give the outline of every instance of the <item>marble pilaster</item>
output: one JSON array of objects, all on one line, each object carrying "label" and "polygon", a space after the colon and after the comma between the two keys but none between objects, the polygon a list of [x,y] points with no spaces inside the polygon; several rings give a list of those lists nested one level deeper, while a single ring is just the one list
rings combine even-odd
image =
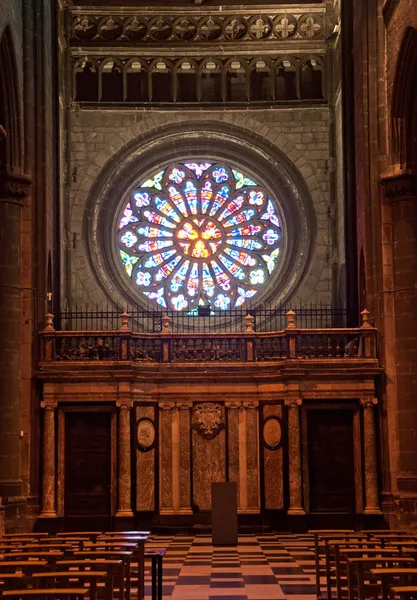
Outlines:
[{"label": "marble pilaster", "polygon": [[232,401],[224,403],[228,412],[228,416],[227,420],[228,424],[228,480],[237,484],[238,511],[241,509],[240,487],[239,464],[239,459],[240,455],[239,446],[239,417],[241,405],[241,401]]},{"label": "marble pilaster", "polygon": [[259,440],[258,413],[259,401],[248,401],[242,403],[246,413],[246,459],[247,463],[246,472],[246,499],[247,501],[246,512],[258,513],[260,509],[259,478]]},{"label": "marble pilaster", "polygon": [[172,449],[173,445],[172,426],[172,414],[175,407],[175,402],[161,402],[159,405],[160,416],[159,414],[159,433],[160,477],[159,487],[160,493],[160,514],[174,514],[173,495],[173,460]]},{"label": "marble pilaster", "polygon": [[288,442],[289,464],[289,505],[288,514],[293,515],[302,515],[306,513],[303,508],[302,491],[301,449],[300,426],[300,421],[299,408],[302,403],[301,399],[290,398],[284,401],[288,409]]},{"label": "marble pilaster", "polygon": [[[136,451],[136,479],[137,483],[136,498],[136,511],[151,511],[155,510],[155,447],[147,452]],[[153,405],[140,405],[136,407],[136,421],[142,418],[146,418],[155,423],[155,409]]]},{"label": "marble pilaster", "polygon": [[44,397],[41,406],[44,410],[43,442],[42,465],[42,499],[40,516],[44,518],[57,518],[55,493],[56,483],[55,450],[56,439],[55,426],[55,411],[57,404],[53,398]]},{"label": "marble pilaster", "polygon": [[115,517],[122,517],[133,516],[131,504],[131,438],[130,415],[130,410],[132,407],[132,401],[128,398],[124,398],[117,401],[117,407],[119,408],[118,451],[118,509]]},{"label": "marble pilaster", "polygon": [[[264,483],[265,501],[265,508],[269,510],[273,509],[278,510],[283,508],[284,504],[283,475],[283,451],[280,440],[278,448],[270,449],[264,445],[263,454]],[[267,404],[263,406],[263,422],[270,418],[282,418],[282,405],[278,404]]]},{"label": "marble pilaster", "polygon": [[177,402],[179,429],[179,481],[180,483],[178,512],[182,514],[192,514],[191,503],[191,416],[192,402]]},{"label": "marble pilaster", "polygon": [[378,486],[377,457],[374,407],[379,401],[375,398],[360,400],[363,407],[364,443],[365,501],[365,507],[364,514],[380,514]]}]

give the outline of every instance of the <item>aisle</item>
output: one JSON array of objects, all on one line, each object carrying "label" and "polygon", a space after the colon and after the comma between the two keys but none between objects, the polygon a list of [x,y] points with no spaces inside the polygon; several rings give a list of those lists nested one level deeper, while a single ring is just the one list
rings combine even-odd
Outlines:
[{"label": "aisle", "polygon": [[[210,535],[189,536],[185,535],[169,536],[153,536],[148,544],[149,548],[168,548],[164,561],[164,599],[183,600],[279,600],[287,598],[294,600],[315,600],[314,555],[311,536],[299,535],[262,534],[239,536],[238,547],[212,547]],[[146,579],[146,600],[150,600],[150,574],[147,570]]]}]

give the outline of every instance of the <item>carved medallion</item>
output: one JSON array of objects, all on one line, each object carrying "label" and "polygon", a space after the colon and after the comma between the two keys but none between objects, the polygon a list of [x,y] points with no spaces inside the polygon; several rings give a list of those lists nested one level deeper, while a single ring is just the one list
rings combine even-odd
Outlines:
[{"label": "carved medallion", "polygon": [[263,432],[263,436],[264,444],[268,449],[272,450],[276,450],[281,447],[282,437],[282,431],[281,422],[279,418],[275,416],[271,416],[264,421]]},{"label": "carved medallion", "polygon": [[155,426],[152,420],[145,417],[140,419],[137,423],[137,439],[138,449],[142,452],[147,452],[153,449],[155,444],[156,438]]},{"label": "carved medallion", "polygon": [[222,406],[218,403],[207,402],[195,405],[193,412],[193,422],[192,427],[198,431],[203,438],[208,439],[212,439],[216,437],[225,426],[222,415]]}]

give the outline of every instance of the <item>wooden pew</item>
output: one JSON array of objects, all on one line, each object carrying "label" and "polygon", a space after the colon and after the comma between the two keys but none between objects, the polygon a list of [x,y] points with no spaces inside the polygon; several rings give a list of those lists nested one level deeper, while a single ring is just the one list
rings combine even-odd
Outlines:
[{"label": "wooden pew", "polygon": [[342,560],[340,553],[342,550],[349,549],[364,550],[377,548],[382,549],[381,542],[375,542],[367,539],[353,540],[350,539],[338,540],[331,540],[325,541],[326,571],[326,582],[328,597],[331,598],[331,586],[332,582],[331,575],[334,571],[335,578],[336,596],[338,600],[342,599],[342,585],[345,580],[347,590],[347,569],[345,566],[345,560]]},{"label": "wooden pew", "polygon": [[163,600],[163,558],[167,550],[146,550],[145,553],[145,557],[151,559],[152,585],[152,600]]},{"label": "wooden pew", "polygon": [[417,582],[417,568],[397,568],[375,568],[370,570],[371,576],[381,581],[381,592],[382,600],[388,600],[390,587],[397,584],[394,580],[399,579],[398,585],[403,585],[415,583]]},{"label": "wooden pew", "polygon": [[111,595],[113,592],[112,577],[105,571],[54,571],[52,572],[36,573],[31,576],[34,587],[49,588],[56,588],[63,587],[67,588],[74,587],[74,580],[76,583],[75,587],[82,587],[85,581],[89,584],[90,595],[89,593],[90,600],[98,600],[98,585],[100,582],[111,588]]},{"label": "wooden pew", "polygon": [[116,550],[106,550],[95,549],[95,550],[79,551],[73,552],[73,557],[77,559],[111,559],[122,560],[123,564],[121,586],[121,600],[130,600],[131,587],[130,574],[130,566],[133,555],[133,552]]},{"label": "wooden pew", "polygon": [[28,560],[24,561],[0,561],[0,573],[7,573],[22,572],[26,575],[30,575],[38,571],[45,571],[48,567],[48,562],[45,560]]},{"label": "wooden pew", "polygon": [[109,584],[106,589],[106,594],[107,600],[113,600],[114,594],[115,582],[117,583],[119,590],[119,595],[123,595],[124,583],[124,566],[122,560],[108,559],[84,559],[82,560],[72,559],[71,559],[57,561],[57,568],[61,570],[67,570],[76,573],[79,571],[83,572],[87,569],[93,571],[97,569],[101,571],[105,569],[109,577]]},{"label": "wooden pew", "polygon": [[98,537],[96,543],[103,542],[101,541],[119,542],[119,541],[128,543],[132,542],[137,544],[136,556],[137,562],[138,596],[139,600],[143,600],[144,596],[145,566],[145,543],[149,537],[145,535],[110,535],[104,534]]},{"label": "wooden pew", "polygon": [[410,600],[417,597],[417,586],[394,586],[390,588],[390,597],[403,600]]},{"label": "wooden pew", "polygon": [[3,555],[3,561],[11,562],[16,561],[28,560],[30,559],[34,560],[39,559],[47,561],[51,569],[55,568],[56,561],[64,557],[64,553],[56,551],[35,551],[22,552],[18,552],[8,553]]},{"label": "wooden pew", "polygon": [[88,596],[89,592],[88,588],[58,588],[44,589],[36,588],[38,589],[9,590],[2,593],[1,598],[11,598],[19,600],[23,600],[26,598],[36,598],[36,600],[42,600],[50,597],[53,600],[80,600]]},{"label": "wooden pew", "polygon": [[2,591],[9,589],[13,589],[22,587],[22,583],[25,578],[24,573],[20,572],[14,573],[0,573],[0,596]]},{"label": "wooden pew", "polygon": [[357,596],[358,600],[365,600],[365,582],[364,584],[365,573],[370,571],[373,568],[384,568],[397,566],[402,567],[411,567],[415,562],[412,557],[381,555],[383,556],[361,557],[353,557],[347,558],[348,572],[348,596],[349,600],[354,600],[355,596],[355,587],[358,591]]}]

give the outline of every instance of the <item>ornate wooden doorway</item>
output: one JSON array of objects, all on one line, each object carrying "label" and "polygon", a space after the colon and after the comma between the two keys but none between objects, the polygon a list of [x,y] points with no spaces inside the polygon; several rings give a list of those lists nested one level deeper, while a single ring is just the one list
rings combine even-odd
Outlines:
[{"label": "ornate wooden doorway", "polygon": [[59,494],[63,500],[63,513],[66,517],[90,515],[108,517],[114,514],[114,451],[115,415],[113,411],[107,410],[85,410],[73,407],[63,410],[60,430],[64,435],[64,456],[58,462],[64,466],[64,472],[59,479],[64,482],[64,493]]}]

